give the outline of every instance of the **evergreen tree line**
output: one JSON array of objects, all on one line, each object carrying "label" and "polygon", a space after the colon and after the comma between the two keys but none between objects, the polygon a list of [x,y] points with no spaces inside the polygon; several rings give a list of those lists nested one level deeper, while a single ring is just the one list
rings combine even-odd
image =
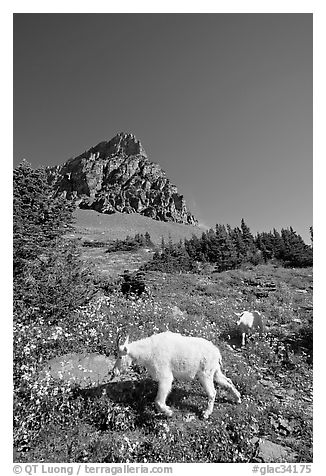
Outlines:
[{"label": "evergreen tree line", "polygon": [[[231,228],[230,225],[223,225],[217,224],[215,228],[204,232],[200,237],[194,236],[190,239],[185,239],[183,243],[174,244],[170,241],[166,246],[163,239],[160,251],[156,252],[153,257],[153,262],[148,264],[147,268],[168,272],[175,271],[194,271],[198,269],[198,263],[212,263],[217,271],[221,271],[238,268],[245,264],[257,265],[271,261],[287,267],[308,267],[313,265],[313,256],[312,247],[306,244],[301,237],[292,228],[282,229],[280,233],[275,229],[271,232],[259,233],[254,237],[243,218],[240,227]],[[312,237],[312,227],[310,231]]]}]

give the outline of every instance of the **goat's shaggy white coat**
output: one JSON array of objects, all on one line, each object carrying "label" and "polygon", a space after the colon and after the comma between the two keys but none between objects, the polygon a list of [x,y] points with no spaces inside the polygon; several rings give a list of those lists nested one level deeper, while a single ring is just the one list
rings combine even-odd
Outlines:
[{"label": "goat's shaggy white coat", "polygon": [[210,342],[202,338],[192,337],[170,332],[165,332],[128,344],[128,337],[125,343],[119,346],[119,355],[113,370],[113,374],[117,375],[133,361],[145,367],[152,378],[158,382],[158,391],[155,402],[158,409],[169,416],[173,415],[171,409],[166,404],[166,399],[170,391],[174,378],[184,380],[190,380],[198,378],[209,398],[208,406],[204,413],[204,418],[208,418],[213,409],[216,393],[214,385],[214,380],[220,385],[231,390],[240,404],[242,398],[230,379],[223,374],[221,368],[222,359],[219,349]]},{"label": "goat's shaggy white coat", "polygon": [[242,346],[246,345],[245,344],[245,340],[246,336],[251,332],[258,330],[260,333],[264,332],[264,327],[262,315],[257,311],[249,312],[251,311],[245,311],[241,313],[235,313],[239,318],[237,324],[242,335]]}]

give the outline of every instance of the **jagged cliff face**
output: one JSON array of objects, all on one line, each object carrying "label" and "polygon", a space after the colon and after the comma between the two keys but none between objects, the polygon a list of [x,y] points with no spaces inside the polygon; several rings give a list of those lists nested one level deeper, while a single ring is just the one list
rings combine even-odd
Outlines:
[{"label": "jagged cliff face", "polygon": [[197,224],[197,220],[187,209],[183,196],[179,194],[175,185],[171,184],[165,173],[158,164],[151,162],[141,144],[133,134],[120,133],[108,142],[102,142],[79,156],[69,160],[65,164],[47,169],[49,182],[55,187],[56,195],[61,195],[76,201],[80,208],[93,209],[102,213],[138,213],[162,221],[172,221],[185,224]]}]

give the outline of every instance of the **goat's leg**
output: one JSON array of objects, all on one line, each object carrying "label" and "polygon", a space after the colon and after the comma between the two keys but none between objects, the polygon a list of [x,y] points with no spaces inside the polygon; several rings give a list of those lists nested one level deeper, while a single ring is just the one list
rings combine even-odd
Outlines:
[{"label": "goat's leg", "polygon": [[242,333],[242,346],[245,346],[245,340],[246,334],[244,333]]},{"label": "goat's leg", "polygon": [[216,393],[212,376],[208,377],[203,375],[198,376],[200,382],[208,396],[208,405],[206,410],[204,411],[203,416],[206,419],[210,416],[213,410]]},{"label": "goat's leg", "polygon": [[160,379],[158,383],[158,392],[155,401],[156,406],[158,410],[162,412],[168,416],[172,416],[172,411],[170,407],[166,405],[166,399],[171,389],[173,379],[172,375]]},{"label": "goat's leg", "polygon": [[239,392],[236,389],[232,381],[224,375],[220,369],[219,369],[215,371],[214,377],[215,381],[221,386],[230,390],[234,394],[237,399],[237,403],[241,403],[241,396]]}]

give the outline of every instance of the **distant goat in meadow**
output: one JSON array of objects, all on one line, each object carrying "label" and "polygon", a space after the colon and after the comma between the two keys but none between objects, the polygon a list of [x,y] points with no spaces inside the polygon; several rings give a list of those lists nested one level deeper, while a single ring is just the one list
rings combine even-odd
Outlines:
[{"label": "distant goat in meadow", "polygon": [[240,393],[236,390],[231,380],[224,375],[221,369],[222,359],[219,349],[206,339],[181,335],[177,333],[165,332],[130,343],[128,336],[123,345],[118,345],[118,357],[112,371],[114,375],[119,375],[121,370],[125,370],[133,361],[145,367],[153,379],[158,382],[158,391],[155,401],[156,407],[167,416],[172,416],[172,409],[166,405],[166,399],[170,391],[174,378],[184,380],[191,380],[197,377],[202,385],[209,399],[207,408],[202,415],[207,419],[212,413],[216,394],[214,380],[221,386],[230,390],[236,398],[238,403],[241,403]]},{"label": "distant goat in meadow", "polygon": [[245,311],[241,313],[235,313],[239,318],[237,323],[239,330],[242,335],[242,346],[246,345],[245,344],[246,335],[247,335],[254,331],[258,330],[260,334],[265,331],[262,315],[258,311],[248,312],[250,311]]}]

